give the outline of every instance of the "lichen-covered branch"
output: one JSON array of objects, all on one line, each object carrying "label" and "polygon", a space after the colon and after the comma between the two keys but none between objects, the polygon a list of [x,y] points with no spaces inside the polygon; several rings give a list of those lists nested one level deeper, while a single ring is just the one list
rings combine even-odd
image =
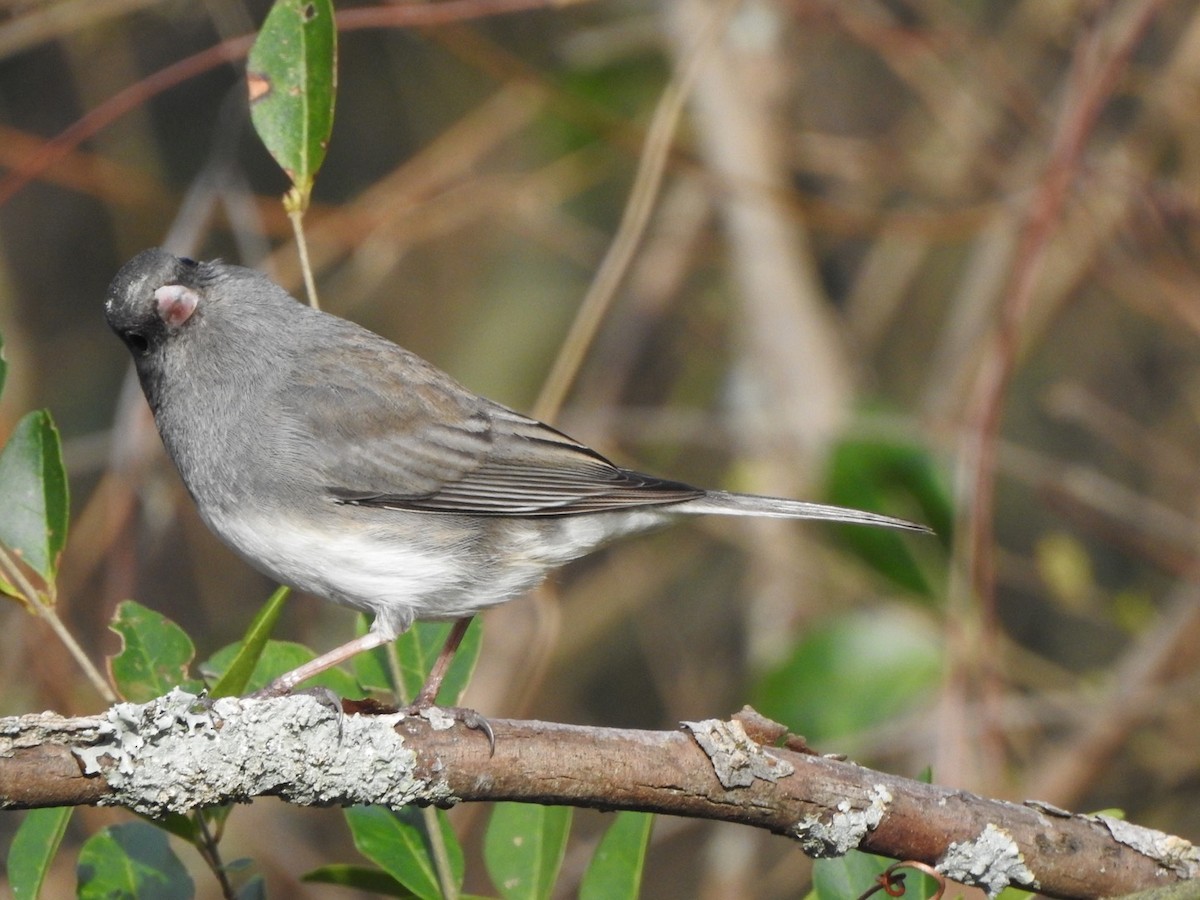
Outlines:
[{"label": "lichen-covered branch", "polygon": [[775,737],[754,714],[684,724],[679,732],[657,732],[585,727],[526,721],[492,720],[497,745],[492,757],[487,738],[434,709],[420,717],[392,713],[344,713],[307,694],[266,700],[227,698],[208,702],[178,690],[149,704],[119,704],[100,716],[70,719],[47,713],[0,719],[0,808],[93,804],[124,806],[150,816],[268,795],[305,805],[387,804],[391,806],[501,800],[638,810],[743,823],[792,838],[811,856],[834,856],[856,848],[899,859],[925,861],[955,880],[983,887],[993,895],[1009,883],[1034,888],[1051,897],[1077,897],[1117,894],[1200,876],[1200,853],[1186,841],[1109,818],[1075,815],[1036,803],[1010,804],[873,771],[850,763],[759,743]]}]

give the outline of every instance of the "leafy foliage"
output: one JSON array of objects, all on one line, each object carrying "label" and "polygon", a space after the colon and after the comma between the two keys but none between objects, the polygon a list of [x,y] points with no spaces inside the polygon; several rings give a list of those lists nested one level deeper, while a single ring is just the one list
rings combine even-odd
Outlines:
[{"label": "leafy foliage", "polygon": [[[50,585],[55,581],[60,554],[66,541],[68,509],[68,489],[57,430],[48,412],[41,409],[23,417],[0,454],[0,494],[4,499],[4,515],[0,517],[0,542]],[[8,579],[0,578],[0,590],[19,598],[24,593]]]},{"label": "leafy foliage", "polygon": [[143,822],[131,822],[105,828],[88,839],[81,849],[77,867],[78,883],[77,896],[82,900],[109,900],[114,897],[154,897],[163,900],[189,900],[194,894],[194,885],[190,876],[168,844],[167,835],[161,830]]},{"label": "leafy foliage", "polygon": [[300,211],[307,207],[315,176],[324,160],[332,130],[336,88],[336,31],[332,0],[276,0],[257,37],[247,63],[251,118],[260,138],[294,185],[289,203]]},{"label": "leafy foliage", "polygon": [[118,606],[109,627],[121,637],[122,647],[119,653],[109,659],[109,668],[114,682],[123,697],[130,702],[143,703],[162,695],[178,685],[195,694],[203,685],[188,676],[188,669],[195,655],[194,645],[182,628],[164,616],[128,599]]},{"label": "leafy foliage", "polygon": [[47,808],[31,810],[27,812],[11,843],[7,859],[7,871],[8,881],[14,900],[33,900],[38,897],[52,861],[62,840],[73,812],[72,808]]}]

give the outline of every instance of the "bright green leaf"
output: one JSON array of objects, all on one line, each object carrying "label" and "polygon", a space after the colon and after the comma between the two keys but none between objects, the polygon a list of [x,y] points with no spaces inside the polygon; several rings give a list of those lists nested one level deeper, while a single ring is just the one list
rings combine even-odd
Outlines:
[{"label": "bright green leaf", "polygon": [[[277,677],[312,660],[316,655],[311,649],[298,643],[273,640],[268,639],[243,690],[250,692],[265,687]],[[357,684],[347,673],[335,668],[322,673],[304,682],[305,686],[319,686],[327,687],[339,696],[356,696],[359,692]],[[216,677],[218,682],[237,657],[242,646],[240,642],[222,647],[199,667],[207,678]]]},{"label": "bright green leaf", "polygon": [[572,816],[571,807],[552,807],[533,804],[500,803],[495,806],[485,835],[484,854],[486,865],[494,885],[505,900],[542,900],[551,896],[564,854]]},{"label": "bright green leaf", "polygon": [[[432,855],[417,810],[395,812],[376,806],[357,806],[345,810],[345,817],[350,827],[356,848],[366,857],[380,866],[400,884],[424,900],[440,900],[442,893]],[[444,814],[439,811],[438,818],[450,859],[452,873],[457,883],[461,884],[465,869],[462,851]]]},{"label": "bright green leaf", "polygon": [[132,898],[153,897],[157,900],[189,900],[194,894],[193,881],[169,845],[166,833],[143,822],[131,822],[106,828],[91,837],[80,850],[77,867],[77,897],[81,900],[111,900],[115,898]]},{"label": "bright green leaf", "polygon": [[579,900],[634,900],[639,897],[646,853],[654,820],[652,814],[625,811],[619,812],[601,840],[583,876],[579,893]]},{"label": "bright green leaf", "polygon": [[197,694],[202,689],[200,682],[188,677],[188,668],[195,655],[193,642],[178,625],[161,614],[129,599],[119,604],[109,627],[122,638],[122,650],[109,659],[109,669],[116,687],[125,699],[132,702],[147,702],[178,686]]},{"label": "bright green leaf", "polygon": [[[806,736],[813,744],[835,738],[844,742],[851,734],[904,713],[931,696],[942,675],[942,652],[939,635],[918,614],[897,606],[852,614],[809,628],[793,652],[780,666],[764,675],[753,688],[750,704],[767,716]],[[840,750],[852,751],[851,747],[839,746]]]},{"label": "bright green leaf", "polygon": [[[66,535],[68,519],[68,492],[65,470],[62,463],[59,435],[48,412],[43,410],[29,413],[21,419],[0,455],[0,504],[5,512],[0,517],[0,543],[17,555],[48,584],[53,584]],[[0,591],[19,596],[12,585],[0,580]]]},{"label": "bright green leaf", "polygon": [[38,897],[46,875],[61,842],[72,813],[72,808],[68,807],[33,809],[27,812],[10,845],[7,860],[7,871],[8,881],[14,900],[34,900]]},{"label": "bright green leaf", "polygon": [[336,88],[336,31],[332,0],[275,0],[248,56],[247,71],[251,117],[255,128],[266,147],[296,187],[300,210],[306,208],[313,181],[324,159],[332,129]]},{"label": "bright green leaf", "polygon": [[333,864],[320,867],[305,874],[301,880],[310,883],[321,883],[356,889],[363,892],[376,895],[401,898],[408,900],[419,897],[404,887],[394,878],[386,872],[368,867],[343,864]]},{"label": "bright green leaf", "polygon": [[271,595],[255,617],[238,647],[233,658],[211,690],[211,697],[237,696],[244,692],[252,677],[285,604],[290,589],[281,586]]}]

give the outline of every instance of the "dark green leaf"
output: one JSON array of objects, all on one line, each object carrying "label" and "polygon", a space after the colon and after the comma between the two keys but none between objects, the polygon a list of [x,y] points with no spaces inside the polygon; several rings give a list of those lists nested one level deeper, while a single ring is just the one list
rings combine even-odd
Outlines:
[{"label": "dark green leaf", "polygon": [[[277,677],[315,658],[314,652],[309,648],[294,642],[267,640],[244,690],[252,692],[266,686]],[[305,682],[305,686],[325,686],[340,696],[358,696],[359,690],[354,679],[339,669],[331,669]],[[206,678],[216,677],[218,681],[238,655],[241,647],[241,642],[221,648],[200,666]]]},{"label": "dark green leaf", "polygon": [[324,159],[332,128],[336,87],[336,31],[332,0],[275,0],[249,54],[247,69],[251,116],[255,128],[268,150],[291,180],[301,199],[300,209],[305,209],[314,178]]},{"label": "dark green leaf", "polygon": [[27,812],[10,845],[7,860],[7,873],[9,886],[14,900],[34,900],[38,897],[46,875],[61,842],[72,813],[72,807],[36,809]]},{"label": "dark green leaf", "polygon": [[[29,413],[21,419],[0,455],[0,505],[4,509],[0,519],[0,543],[16,554],[48,584],[54,582],[60,555],[65,541],[68,521],[68,492],[58,433],[48,412],[43,410]],[[0,580],[0,591],[18,596],[13,586]]]},{"label": "dark green leaf", "polygon": [[211,690],[211,694],[214,698],[239,695],[246,690],[285,604],[290,589],[281,586],[271,595],[255,617],[237,649],[233,658]]},{"label": "dark green leaf", "polygon": [[305,874],[301,879],[306,882],[330,884],[359,890],[371,894],[408,899],[419,897],[404,887],[394,878],[386,872],[368,867],[343,864],[334,864],[321,867]]},{"label": "dark green leaf", "polygon": [[161,829],[189,843],[195,843],[199,838],[199,832],[191,816],[178,813],[168,813],[164,815],[155,817],[145,816],[139,813],[139,817],[148,824]]},{"label": "dark green leaf", "polygon": [[635,900],[639,897],[646,853],[654,820],[652,814],[624,811],[618,813],[612,825],[608,828],[584,874],[579,891],[579,900]]},{"label": "dark green leaf", "polygon": [[77,866],[77,896],[82,900],[112,900],[116,898],[136,898],[153,897],[157,900],[189,900],[195,894],[192,880],[168,844],[166,833],[143,822],[131,822],[106,828],[91,837],[81,848]]},{"label": "dark green leaf", "polygon": [[933,626],[911,610],[895,607],[853,614],[807,629],[804,638],[783,664],[760,679],[752,692],[751,704],[769,718],[784,723],[813,742],[845,737],[911,709],[935,689],[942,671],[941,647]]},{"label": "dark green leaf", "polygon": [[[940,579],[941,553],[932,558],[930,548],[949,547],[953,512],[948,494],[928,453],[923,448],[878,441],[846,441],[836,447],[830,457],[826,491],[829,501],[839,505],[890,513],[920,520],[937,531],[937,540],[916,538],[887,529],[846,526],[837,530],[839,542],[875,570],[899,586],[929,600],[937,595],[930,583],[930,568]],[[918,559],[936,559],[923,567]]]},{"label": "dark green leaf", "polygon": [[187,672],[195,652],[191,640],[179,626],[164,616],[128,599],[118,605],[109,627],[122,638],[122,650],[109,659],[109,669],[117,689],[127,701],[142,703],[162,695],[177,685],[191,692],[199,692],[203,686],[198,681],[189,678]]},{"label": "dark green leaf", "polygon": [[484,857],[492,882],[505,900],[542,900],[551,896],[565,850],[572,814],[571,807],[551,807],[532,804],[500,803],[495,806],[484,838]]},{"label": "dark green leaf", "polygon": [[[345,814],[357,849],[366,857],[380,866],[398,882],[423,900],[440,900],[442,893],[434,860],[416,810],[395,813],[378,806],[360,806],[346,809]],[[443,838],[446,842],[452,873],[457,883],[461,885],[465,867],[461,849],[444,814],[438,810],[438,818]]]}]

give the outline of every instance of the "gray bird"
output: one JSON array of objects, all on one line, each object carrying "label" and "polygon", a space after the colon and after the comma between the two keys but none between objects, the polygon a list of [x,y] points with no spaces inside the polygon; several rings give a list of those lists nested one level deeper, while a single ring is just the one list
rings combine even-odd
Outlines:
[{"label": "gray bird", "polygon": [[353,323],[304,305],[260,272],[218,261],[197,262],[152,248],[131,259],[114,278],[106,298],[106,320],[129,349],[162,440],[207,526],[254,567],[282,583],[374,615],[370,632],[278,678],[266,691],[285,694],[300,682],[361,652],[393,640],[416,620],[456,620],[456,626],[415,705],[430,705],[471,615],[529,591],[550,570],[586,553],[608,539],[661,524],[677,514],[715,514],[827,520],[920,531],[928,528],[889,516],[813,503],[708,490],[623,469],[560,431],[468,391],[429,362]]}]

